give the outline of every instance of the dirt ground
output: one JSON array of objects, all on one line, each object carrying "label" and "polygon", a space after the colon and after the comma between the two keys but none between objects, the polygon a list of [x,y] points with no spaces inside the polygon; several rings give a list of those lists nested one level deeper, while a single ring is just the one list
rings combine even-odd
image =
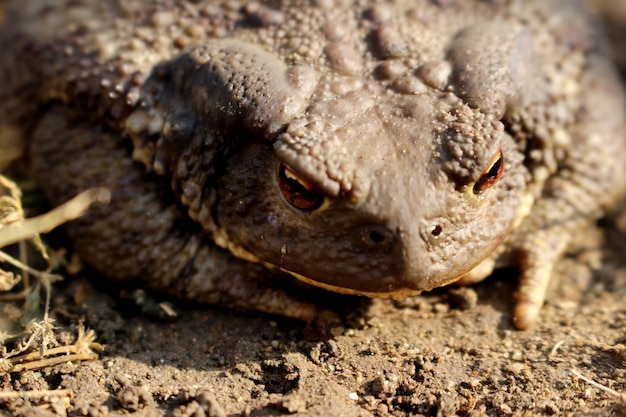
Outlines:
[{"label": "dirt ground", "polygon": [[[445,416],[626,415],[626,213],[601,223],[601,230],[580,230],[579,248],[558,266],[539,322],[531,331],[514,331],[511,316],[516,280],[515,270],[501,271],[484,283],[468,288],[445,289],[400,303],[339,297],[348,306],[339,323],[320,328],[280,318],[172,303],[178,319],[165,321],[142,313],[109,284],[93,285],[86,275],[55,287],[52,312],[58,323],[60,338],[72,338],[81,319],[106,347],[98,360],[79,364],[64,363],[42,370],[0,375],[1,392],[23,392],[20,398],[0,401],[0,416],[270,416]],[[626,43],[626,2],[605,1],[605,11],[618,54]]]}]

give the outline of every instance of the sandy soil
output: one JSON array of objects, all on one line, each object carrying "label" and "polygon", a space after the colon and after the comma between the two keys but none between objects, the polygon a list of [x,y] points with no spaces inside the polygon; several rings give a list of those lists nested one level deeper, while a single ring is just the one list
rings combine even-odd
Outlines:
[{"label": "sandy soil", "polygon": [[[472,288],[442,290],[398,304],[385,301],[355,302],[339,323],[320,330],[292,321],[199,307],[187,308],[175,304],[179,319],[167,322],[139,313],[132,303],[103,292],[85,279],[74,280],[57,294],[55,316],[68,332],[75,331],[76,317],[84,317],[87,325],[96,331],[106,349],[98,361],[78,365],[64,364],[38,371],[3,377],[3,390],[69,390],[73,395],[7,402],[4,415],[59,415],[120,416],[125,415],[220,416],[233,415],[265,416],[286,415],[318,416],[579,415],[623,415],[626,411],[625,399],[599,390],[575,374],[583,375],[620,393],[626,391],[626,350],[624,346],[626,266],[619,256],[625,252],[623,235],[612,233],[619,241],[606,241],[611,249],[583,249],[560,265],[538,326],[527,332],[514,331],[511,325],[511,307],[515,284],[515,271],[505,271]],[[580,238],[593,248],[602,235],[582,232]]]},{"label": "sandy soil", "polygon": [[[339,323],[320,328],[278,318],[173,303],[179,318],[167,321],[144,314],[108,284],[93,285],[89,273],[56,287],[53,314],[60,325],[60,339],[73,337],[79,319],[94,330],[106,348],[99,360],[80,364],[65,363],[37,371],[0,375],[1,392],[26,391],[22,398],[0,402],[0,416],[257,416],[437,416],[626,415],[626,391],[626,214],[593,230],[580,230],[580,247],[559,265],[539,322],[532,330],[521,332],[512,328],[511,316],[516,280],[515,271],[507,270],[472,288],[446,289],[399,303],[341,298],[348,306]],[[615,41],[623,48],[626,31],[617,9],[608,13]],[[38,398],[32,394],[44,390],[66,390]],[[591,379],[615,392],[604,391],[583,378]],[[607,1],[605,6],[620,8],[620,3]]]}]

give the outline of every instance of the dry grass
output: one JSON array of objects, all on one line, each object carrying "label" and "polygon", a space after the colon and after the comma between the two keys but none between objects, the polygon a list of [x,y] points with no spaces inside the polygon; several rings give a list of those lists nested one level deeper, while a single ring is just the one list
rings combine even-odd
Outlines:
[{"label": "dry grass", "polygon": [[[70,345],[60,346],[55,335],[54,321],[49,317],[51,285],[62,277],[51,272],[58,262],[58,256],[50,256],[39,238],[40,233],[45,233],[66,222],[83,215],[91,204],[95,202],[107,203],[110,196],[106,189],[96,189],[85,191],[66,203],[40,216],[25,219],[21,199],[21,191],[15,183],[4,176],[0,174],[0,311],[0,373],[16,373],[43,368],[70,361],[94,360],[103,347],[95,341],[95,334],[79,325],[76,341]],[[26,255],[26,245],[29,241],[48,264],[44,270],[35,269],[30,266]],[[20,259],[11,256],[1,249],[17,243],[20,248]],[[13,270],[6,269],[9,264]]]}]

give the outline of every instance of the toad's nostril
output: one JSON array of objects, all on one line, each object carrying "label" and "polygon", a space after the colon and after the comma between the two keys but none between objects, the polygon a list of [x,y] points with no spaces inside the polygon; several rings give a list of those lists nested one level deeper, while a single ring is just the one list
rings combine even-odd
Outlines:
[{"label": "toad's nostril", "polygon": [[382,226],[376,225],[371,225],[361,229],[361,239],[365,245],[370,247],[379,249],[390,245],[392,241],[394,236],[393,232],[386,228]]},{"label": "toad's nostril", "polygon": [[381,243],[385,241],[387,237],[382,233],[378,231],[371,231],[369,234],[369,240],[376,244]]}]

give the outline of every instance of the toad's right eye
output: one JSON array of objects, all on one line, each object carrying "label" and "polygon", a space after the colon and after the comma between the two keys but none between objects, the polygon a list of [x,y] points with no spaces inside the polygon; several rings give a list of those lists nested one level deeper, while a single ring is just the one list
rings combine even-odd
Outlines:
[{"label": "toad's right eye", "polygon": [[501,177],[503,173],[504,169],[504,159],[501,150],[498,150],[488,167],[482,174],[478,181],[474,184],[473,189],[474,194],[478,195],[484,192],[496,183]]},{"label": "toad's right eye", "polygon": [[310,184],[300,178],[287,167],[281,163],[278,170],[278,179],[280,191],[286,200],[294,207],[303,211],[313,211],[319,208],[324,203],[324,196],[312,188]]}]

